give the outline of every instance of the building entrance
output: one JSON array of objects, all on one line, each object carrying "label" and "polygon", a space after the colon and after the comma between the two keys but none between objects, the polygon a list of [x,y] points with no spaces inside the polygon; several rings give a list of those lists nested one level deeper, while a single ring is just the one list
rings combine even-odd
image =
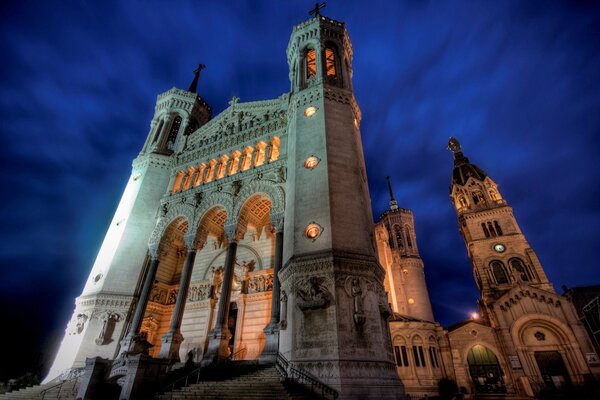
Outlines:
[{"label": "building entrance", "polygon": [[558,351],[537,351],[535,354],[535,358],[543,380],[546,386],[553,389],[561,389],[569,383],[568,371],[567,370],[563,359],[561,355]]},{"label": "building entrance", "polygon": [[503,393],[507,391],[503,380],[503,373],[497,358],[491,350],[481,345],[474,345],[469,351],[467,358],[470,373],[476,393]]},{"label": "building entrance", "polygon": [[229,313],[227,323],[228,329],[231,335],[229,342],[230,355],[234,355],[234,348],[236,329],[237,318],[238,312],[237,305],[235,302],[231,302],[229,309]]}]

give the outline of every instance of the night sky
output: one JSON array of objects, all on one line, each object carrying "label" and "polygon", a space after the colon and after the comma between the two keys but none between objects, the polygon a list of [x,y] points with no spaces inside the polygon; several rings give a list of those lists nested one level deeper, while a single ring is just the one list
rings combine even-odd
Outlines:
[{"label": "night sky", "polygon": [[[596,254],[600,232],[600,4],[582,1],[445,1],[330,1],[323,14],[346,23],[354,46],[354,89],[363,114],[362,132],[374,217],[378,217],[388,206],[385,176],[391,175],[399,205],[414,210],[418,244],[424,261],[435,316],[444,326],[463,319],[475,310],[476,288],[448,193],[453,155],[445,149],[449,135],[457,135],[467,156],[495,180],[556,288],[600,283]],[[34,369],[51,359],[89,272],[130,173],[132,160],[139,152],[147,135],[157,95],[175,86],[186,90],[198,63],[206,63],[198,90],[218,114],[235,94],[242,102],[274,98],[289,90],[288,69],[285,52],[292,27],[306,19],[315,1],[77,1],[4,1],[0,7],[0,112],[1,178],[0,318],[3,336],[0,379]]]}]

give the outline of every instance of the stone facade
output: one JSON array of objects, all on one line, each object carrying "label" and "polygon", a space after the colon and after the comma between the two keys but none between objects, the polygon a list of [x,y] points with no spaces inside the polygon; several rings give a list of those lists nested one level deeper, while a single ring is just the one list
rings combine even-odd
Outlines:
[{"label": "stone facade", "polygon": [[[467,161],[455,168],[451,195],[481,294],[482,318],[445,330],[434,320],[425,278],[424,264],[419,255],[412,211],[397,206],[390,186],[390,208],[375,226],[373,221],[360,133],[361,113],[352,89],[352,46],[344,24],[320,15],[293,28],[287,52],[291,90],[276,99],[244,103],[233,97],[228,108],[213,118],[210,106],[196,93],[200,69],[188,91],[174,88],[158,96],[147,139],[133,166],[132,174],[65,333],[64,339],[46,382],[84,366],[88,372],[81,394],[91,391],[92,374],[104,374],[123,388],[122,397],[128,397],[149,375],[158,382],[168,369],[186,360],[208,367],[231,360],[256,360],[273,363],[279,356],[337,390],[342,398],[404,398],[405,392],[418,396],[435,395],[439,379],[451,378],[470,391],[490,388],[513,394],[529,394],[549,378],[538,369],[541,351],[551,365],[560,353],[567,371],[562,378],[578,384],[591,374],[588,354],[594,351],[568,300],[556,294],[492,179]],[[477,356],[493,364],[472,365]],[[475,372],[480,370],[493,375],[493,380]],[[499,261],[505,273],[493,271]]]}]

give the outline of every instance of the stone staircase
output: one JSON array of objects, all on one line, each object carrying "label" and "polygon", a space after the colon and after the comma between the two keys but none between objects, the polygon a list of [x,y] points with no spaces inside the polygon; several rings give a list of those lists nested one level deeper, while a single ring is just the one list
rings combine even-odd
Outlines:
[{"label": "stone staircase", "polygon": [[9,392],[4,394],[0,394],[0,400],[16,399],[27,400],[75,400],[80,381],[79,379],[73,379],[62,383],[51,383],[29,387],[15,391]]},{"label": "stone staircase", "polygon": [[155,398],[162,400],[207,399],[278,399],[301,400],[318,398],[302,386],[284,381],[275,366],[264,366],[256,364],[240,364],[228,370],[202,377],[200,382],[159,395]]}]

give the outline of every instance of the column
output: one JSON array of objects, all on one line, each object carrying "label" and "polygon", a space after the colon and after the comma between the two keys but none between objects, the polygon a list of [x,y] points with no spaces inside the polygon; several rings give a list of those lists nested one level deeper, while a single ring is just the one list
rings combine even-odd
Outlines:
[{"label": "column", "polygon": [[280,287],[278,275],[282,265],[283,249],[283,215],[270,215],[272,230],[275,234],[275,247],[273,273],[273,282],[271,306],[271,316],[269,324],[265,327],[264,331],[266,336],[266,340],[265,345],[259,359],[260,363],[275,363],[279,350],[280,294]]},{"label": "column", "polygon": [[180,362],[179,352],[180,345],[184,338],[181,334],[180,329],[192,274],[197,250],[196,251],[195,237],[185,237],[185,239],[188,250],[186,258],[183,267],[179,285],[179,289],[168,332],[162,338],[162,343],[159,355],[159,358],[166,358]]},{"label": "column", "polygon": [[209,334],[209,342],[207,350],[201,363],[204,366],[225,361],[229,358],[229,342],[231,335],[227,326],[227,318],[229,313],[231,293],[231,288],[234,276],[234,272],[238,242],[243,236],[243,232],[237,228],[236,224],[225,225],[225,234],[229,242],[226,257],[224,269],[224,274],[216,319],[215,328]]},{"label": "column", "polygon": [[135,345],[142,339],[137,336],[147,304],[148,298],[152,289],[159,263],[158,252],[158,247],[154,248],[150,248],[149,251],[151,259],[140,295],[127,334],[123,340],[121,341],[120,354],[127,352],[142,352],[147,354],[148,348],[140,348]]}]

